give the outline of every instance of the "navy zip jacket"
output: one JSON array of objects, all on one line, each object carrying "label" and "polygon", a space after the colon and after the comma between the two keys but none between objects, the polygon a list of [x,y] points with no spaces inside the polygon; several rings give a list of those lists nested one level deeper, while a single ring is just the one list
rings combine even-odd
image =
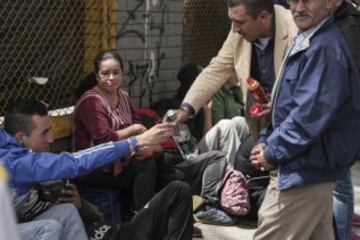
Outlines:
[{"label": "navy zip jacket", "polygon": [[264,151],[264,157],[269,163],[278,167],[278,189],[282,190],[301,185],[339,180],[344,177],[352,164],[359,157],[360,143],[360,80],[354,62],[338,29],[332,24],[333,18],[329,18],[307,37],[299,49],[292,53],[286,58],[281,72],[278,79],[278,91],[274,90],[272,113],[272,131],[266,140],[267,146]]}]

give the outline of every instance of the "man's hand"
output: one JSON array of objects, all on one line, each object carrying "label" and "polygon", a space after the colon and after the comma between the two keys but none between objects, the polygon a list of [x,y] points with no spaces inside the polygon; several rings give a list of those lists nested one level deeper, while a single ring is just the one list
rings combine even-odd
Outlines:
[{"label": "man's hand", "polygon": [[212,111],[213,106],[213,102],[211,100],[209,101],[205,104],[203,105],[203,109],[205,114],[207,113],[211,113]]},{"label": "man's hand", "polygon": [[270,113],[270,104],[268,103],[255,103],[255,105],[259,106],[262,110],[262,111],[255,116],[260,117],[266,115]]},{"label": "man's hand", "polygon": [[262,143],[260,144],[255,145],[251,152],[250,159],[251,164],[256,168],[260,169],[262,171],[269,171],[275,168],[274,166],[268,163],[264,157],[264,156],[263,152],[266,146],[267,145]]},{"label": "man's hand", "polygon": [[186,122],[184,121],[188,120],[190,112],[188,108],[184,107],[181,108],[177,111],[176,116],[175,125],[181,122]]},{"label": "man's hand", "polygon": [[57,204],[62,203],[71,203],[75,205],[78,209],[80,209],[82,205],[81,204],[81,199],[78,191],[75,185],[71,183],[66,183],[65,185],[65,189],[62,191],[63,197],[59,198],[57,202],[56,202]]}]

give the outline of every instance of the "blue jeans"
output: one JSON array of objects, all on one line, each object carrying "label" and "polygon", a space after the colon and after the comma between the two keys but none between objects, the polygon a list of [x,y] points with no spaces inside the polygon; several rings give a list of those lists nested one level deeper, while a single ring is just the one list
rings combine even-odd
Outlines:
[{"label": "blue jeans", "polygon": [[[79,215],[78,211],[74,205],[69,203],[61,204],[52,207],[48,210],[33,219],[33,221],[44,220],[54,220],[61,224],[61,239],[72,240],[72,239],[81,240],[87,240],[88,238],[85,229],[84,225]],[[52,237],[48,239],[53,239]]]},{"label": "blue jeans", "polygon": [[55,240],[61,240],[61,237],[62,227],[61,223],[55,220],[53,220],[47,219],[49,220],[45,220],[33,221],[29,222],[20,224],[17,225],[17,229],[21,240],[46,240],[50,239]]},{"label": "blue jeans", "polygon": [[335,188],[333,192],[333,210],[336,227],[337,237],[338,240],[350,240],[351,234],[352,220],[354,208],[354,196],[352,182],[351,177],[351,173],[350,169],[347,175],[343,180],[337,182]]}]

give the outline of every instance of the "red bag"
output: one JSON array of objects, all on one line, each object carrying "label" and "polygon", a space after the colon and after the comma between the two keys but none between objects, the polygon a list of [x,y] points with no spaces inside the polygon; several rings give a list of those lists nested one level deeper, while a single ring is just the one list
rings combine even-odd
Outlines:
[{"label": "red bag", "polygon": [[220,205],[225,212],[231,215],[240,216],[245,216],[249,212],[251,207],[248,186],[247,188],[247,183],[246,178],[242,172],[235,170],[233,170],[226,173],[220,184],[218,188],[218,192],[220,200]]}]

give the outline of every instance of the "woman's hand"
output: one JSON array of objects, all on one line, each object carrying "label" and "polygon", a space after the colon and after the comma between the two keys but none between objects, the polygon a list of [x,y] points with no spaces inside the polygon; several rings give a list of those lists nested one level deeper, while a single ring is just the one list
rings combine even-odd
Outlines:
[{"label": "woman's hand", "polygon": [[133,124],[123,129],[117,130],[116,133],[118,137],[118,139],[123,139],[127,138],[131,136],[137,135],[143,133],[147,130],[146,127],[141,124]]},{"label": "woman's hand", "polygon": [[147,128],[141,124],[131,124],[133,125],[129,126],[130,133],[130,137],[132,135],[135,135],[143,133],[147,130]]},{"label": "woman's hand", "polygon": [[156,145],[162,142],[168,138],[174,133],[175,129],[175,125],[172,123],[165,123],[161,124],[158,124],[153,127],[152,128],[137,136],[136,137],[137,141],[140,146],[155,145]]}]

